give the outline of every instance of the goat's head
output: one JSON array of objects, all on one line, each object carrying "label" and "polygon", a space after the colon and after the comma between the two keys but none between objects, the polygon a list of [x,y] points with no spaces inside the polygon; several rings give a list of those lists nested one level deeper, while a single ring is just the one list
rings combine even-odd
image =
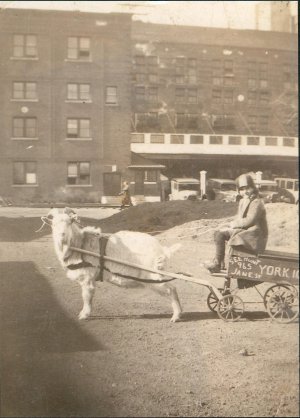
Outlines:
[{"label": "goat's head", "polygon": [[[77,226],[78,220],[77,214],[71,209],[65,208],[61,214],[57,209],[53,209],[48,213],[47,218],[51,222],[52,232],[55,248],[60,260],[64,263],[71,257],[73,256],[73,252],[70,247],[73,245],[75,246],[80,245],[82,238],[81,229]],[[73,257],[78,257],[78,254]]]}]

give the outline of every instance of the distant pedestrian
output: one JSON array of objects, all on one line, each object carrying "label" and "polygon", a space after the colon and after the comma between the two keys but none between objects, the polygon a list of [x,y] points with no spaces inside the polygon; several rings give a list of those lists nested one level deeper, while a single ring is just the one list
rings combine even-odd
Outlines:
[{"label": "distant pedestrian", "polygon": [[123,195],[123,198],[122,198],[120,210],[124,209],[124,208],[126,205],[133,206],[131,199],[129,187],[129,185],[127,181],[124,181],[123,184],[122,190],[120,194],[121,195]]}]

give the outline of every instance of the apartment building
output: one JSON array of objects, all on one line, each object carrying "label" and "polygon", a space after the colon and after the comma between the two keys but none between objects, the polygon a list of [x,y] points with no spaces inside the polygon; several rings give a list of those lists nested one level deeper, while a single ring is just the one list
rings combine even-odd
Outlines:
[{"label": "apartment building", "polygon": [[132,38],[133,70],[132,88],[133,92],[132,133],[131,150],[138,155],[159,162],[167,167],[167,176],[199,176],[199,170],[206,170],[211,176],[234,177],[245,170],[262,171],[267,176],[277,173],[295,176],[297,172],[298,138],[298,84],[297,63],[298,55],[297,36],[288,33],[163,25],[133,22]]},{"label": "apartment building", "polygon": [[131,14],[117,13],[106,14],[60,11],[5,9],[0,15],[0,97],[1,101],[0,182],[0,196],[10,199],[15,203],[42,202],[111,202],[120,191],[122,180],[129,180],[132,194],[136,196],[145,196],[147,200],[159,200],[162,192],[161,183],[162,173],[168,177],[189,176],[198,177],[201,170],[206,170],[209,176],[228,177],[233,178],[244,171],[263,171],[265,176],[296,176],[298,168],[298,79],[297,70],[298,48],[296,35],[287,33],[161,25],[131,21]]},{"label": "apartment building", "polygon": [[130,162],[131,62],[131,16],[127,14],[107,14],[55,11],[7,9],[0,14],[0,98],[2,108],[0,114],[1,135],[0,148],[0,195],[10,198],[13,202],[52,201],[100,202],[102,197],[120,192],[121,179],[127,177]]}]

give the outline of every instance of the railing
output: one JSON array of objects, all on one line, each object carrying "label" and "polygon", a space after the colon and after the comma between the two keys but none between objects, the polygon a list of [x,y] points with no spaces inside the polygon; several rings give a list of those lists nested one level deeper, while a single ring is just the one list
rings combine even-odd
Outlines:
[{"label": "railing", "polygon": [[242,135],[194,134],[147,133],[131,133],[131,151],[141,153],[179,154],[183,153],[200,154],[215,154],[240,155],[244,154],[249,155],[267,155],[298,156],[298,137]]}]

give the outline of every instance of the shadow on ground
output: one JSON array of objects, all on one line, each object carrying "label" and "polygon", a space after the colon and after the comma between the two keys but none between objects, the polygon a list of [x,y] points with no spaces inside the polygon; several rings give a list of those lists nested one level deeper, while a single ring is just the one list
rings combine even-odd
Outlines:
[{"label": "shadow on ground", "polygon": [[[113,411],[111,407],[98,391],[87,393],[84,383],[84,370],[80,370],[77,358],[84,360],[84,352],[91,354],[104,349],[102,344],[84,330],[84,324],[76,322],[69,318],[55,299],[46,279],[36,270],[32,262],[1,262],[0,267],[0,321],[1,343],[0,349],[1,355],[1,407],[0,416],[66,416],[88,416],[95,415],[95,407],[99,410]],[[90,412],[91,404],[94,409]]]},{"label": "shadow on ground", "polygon": [[1,232],[0,237],[0,242],[26,242],[30,241],[35,240],[51,233],[51,228],[46,225],[40,232],[36,232],[42,225],[42,220],[38,217],[20,217],[16,218],[4,217],[0,217],[0,228]]}]

